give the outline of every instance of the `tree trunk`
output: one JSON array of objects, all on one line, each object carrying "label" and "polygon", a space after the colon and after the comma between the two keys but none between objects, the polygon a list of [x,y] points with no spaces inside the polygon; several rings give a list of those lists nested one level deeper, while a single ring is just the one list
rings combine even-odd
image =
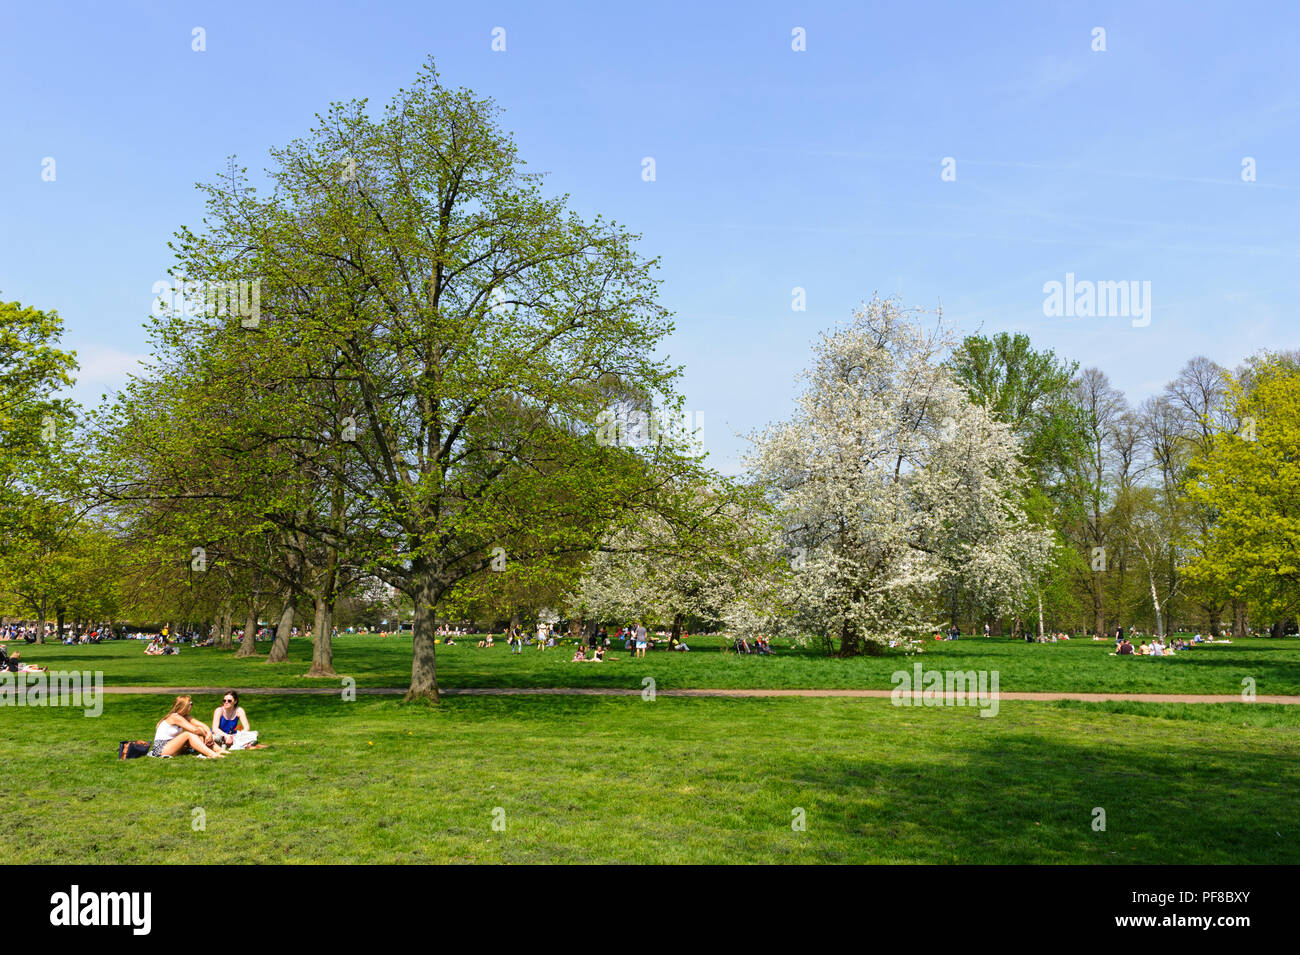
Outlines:
[{"label": "tree trunk", "polygon": [[1246,637],[1248,628],[1246,610],[1247,612],[1246,604],[1237,598],[1232,601],[1233,617],[1233,630],[1232,635],[1234,639],[1241,639]]},{"label": "tree trunk", "polygon": [[36,641],[39,646],[45,644],[45,632],[47,620],[47,598],[42,596],[40,607],[40,618],[36,634]]},{"label": "tree trunk", "polygon": [[1093,594],[1094,628],[1094,634],[1099,637],[1104,638],[1107,636],[1104,617],[1104,611],[1100,581],[1095,583]]},{"label": "tree trunk", "polygon": [[424,571],[417,579],[414,600],[413,649],[411,682],[405,701],[423,700],[437,703],[439,698],[436,676],[436,644],[435,593],[433,581],[428,578],[428,571]]},{"label": "tree trunk", "polygon": [[856,628],[848,620],[842,625],[839,657],[852,657],[861,655],[863,651],[862,642]]},{"label": "tree trunk", "polygon": [[228,606],[224,608],[220,618],[220,627],[218,635],[218,648],[228,650],[233,647],[232,637],[233,623],[233,610]]},{"label": "tree trunk", "polygon": [[1149,573],[1150,590],[1154,608],[1156,621],[1156,635],[1159,639],[1164,637],[1164,627],[1161,608],[1159,601],[1153,574]]},{"label": "tree trunk", "polygon": [[1221,607],[1217,605],[1209,608],[1209,623],[1211,635],[1218,639],[1221,635],[1220,631],[1221,625]]},{"label": "tree trunk", "polygon": [[256,654],[256,637],[258,620],[257,605],[256,599],[251,599],[249,605],[245,623],[243,640],[239,649],[235,657],[248,657]]},{"label": "tree trunk", "polygon": [[1045,632],[1044,629],[1044,615],[1041,589],[1037,594],[1038,624],[1038,636],[1043,637]]},{"label": "tree trunk", "polygon": [[266,663],[276,663],[287,662],[289,644],[294,618],[294,593],[290,590],[285,593],[282,602],[282,610],[273,645]]},{"label": "tree trunk", "polygon": [[[337,677],[332,665],[332,624],[335,594],[337,583],[338,547],[330,545],[325,572],[315,599],[315,610],[312,665],[307,673],[307,677]],[[332,499],[332,514],[336,532],[342,536],[345,511],[342,487],[336,482]],[[401,633],[400,621],[396,630]]]},{"label": "tree trunk", "polygon": [[676,646],[680,643],[682,630],[683,614],[676,613],[673,620],[670,637],[670,648]]},{"label": "tree trunk", "polygon": [[315,599],[313,654],[312,665],[306,676],[311,677],[337,677],[332,665],[332,617],[327,594],[320,594]]}]

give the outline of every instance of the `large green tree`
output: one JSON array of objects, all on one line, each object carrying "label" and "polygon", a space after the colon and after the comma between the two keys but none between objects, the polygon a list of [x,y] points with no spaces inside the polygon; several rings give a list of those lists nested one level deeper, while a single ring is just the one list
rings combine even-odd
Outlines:
[{"label": "large green tree", "polygon": [[[466,578],[493,572],[494,563],[546,564],[600,547],[610,524],[631,510],[689,506],[662,492],[700,465],[669,440],[631,449],[602,442],[595,424],[614,396],[631,388],[659,407],[673,407],[676,370],[654,354],[672,324],[656,298],[655,262],[637,255],[634,236],[603,218],[585,222],[567,209],[565,197],[544,197],[539,176],[525,172],[511,138],[498,127],[493,102],[442,84],[431,64],[376,117],[364,101],[334,105],[307,137],[273,152],[272,191],[264,197],[238,178],[209,187],[207,227],[178,234],[179,274],[209,290],[242,280],[258,289],[258,310],[207,307],[190,317],[173,311],[158,320],[163,360],[179,365],[197,350],[206,359],[193,373],[261,396],[228,423],[230,453],[284,462],[287,491],[268,491],[260,515],[283,532],[342,548],[350,562],[411,596],[416,610],[410,698],[437,699],[434,621],[440,605]],[[307,475],[366,506],[355,522],[341,527],[331,508],[301,507],[300,480]]]}]

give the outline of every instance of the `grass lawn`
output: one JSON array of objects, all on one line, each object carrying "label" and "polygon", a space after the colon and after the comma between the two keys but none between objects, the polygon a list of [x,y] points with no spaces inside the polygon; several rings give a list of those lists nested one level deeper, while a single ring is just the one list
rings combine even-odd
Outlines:
[{"label": "grass lawn", "polygon": [[[149,736],[169,697],[109,697],[98,720],[64,708],[8,708],[0,713],[0,815],[11,863],[553,862],[1266,863],[1300,863],[1300,708],[1242,704],[1196,706],[1005,702],[991,720],[967,708],[899,708],[885,700],[574,697],[454,697],[433,708],[381,698],[276,697],[248,700],[249,715],[271,747],[222,759],[115,760],[117,740]],[[472,648],[449,654],[451,674],[544,676],[552,655],[513,671],[475,662]],[[704,655],[654,665],[707,666],[691,674],[782,672],[765,661],[717,661]],[[1054,654],[1092,666],[1092,647],[1049,647],[1019,672],[1026,681],[1056,672],[1035,662]],[[197,682],[230,682],[204,674],[204,653],[132,662],[184,666]],[[794,674],[837,672],[808,659]],[[1106,810],[1106,831],[1092,830],[1095,806]],[[791,830],[794,809],[805,812],[806,831]],[[216,697],[197,699],[196,713],[209,715]],[[196,807],[205,813],[205,830],[192,828]],[[505,829],[491,827],[498,806]]]},{"label": "grass lawn", "polygon": [[[474,640],[438,649],[439,681],[445,687],[619,687],[640,689],[643,677],[653,676],[659,688],[892,688],[890,674],[919,660],[925,668],[999,671],[1000,691],[1239,694],[1245,677],[1254,678],[1258,695],[1300,695],[1300,640],[1255,639],[1193,649],[1171,658],[1114,658],[1111,644],[1083,640],[1041,645],[1003,639],[976,638],[928,644],[925,653],[910,659],[897,650],[878,658],[834,659],[809,648],[779,647],[775,658],[722,654],[719,639],[691,638],[692,652],[651,651],[643,661],[618,647],[606,663],[573,663],[571,646],[512,655],[503,642],[491,649],[479,649]],[[21,647],[25,659],[59,669],[102,670],[107,685],[258,687],[339,685],[337,681],[305,679],[312,651],[309,640],[292,640],[289,663],[273,665],[265,663],[266,643],[259,658],[236,659],[231,651],[185,648],[175,657],[147,657],[142,642],[126,641],[71,647],[56,645]],[[345,636],[335,641],[335,669],[365,687],[405,687],[410,681],[411,637]]]}]

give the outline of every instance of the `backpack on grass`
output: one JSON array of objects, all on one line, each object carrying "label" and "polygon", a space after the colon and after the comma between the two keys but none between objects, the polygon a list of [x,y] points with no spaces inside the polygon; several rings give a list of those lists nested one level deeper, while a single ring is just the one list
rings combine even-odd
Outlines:
[{"label": "backpack on grass", "polygon": [[152,746],[146,741],[139,740],[135,741],[123,741],[119,743],[118,752],[119,760],[131,759],[146,756],[149,752]]}]

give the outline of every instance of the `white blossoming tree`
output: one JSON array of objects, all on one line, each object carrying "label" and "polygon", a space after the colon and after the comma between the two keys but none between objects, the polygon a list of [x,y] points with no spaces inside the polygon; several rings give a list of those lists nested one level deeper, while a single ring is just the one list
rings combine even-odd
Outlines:
[{"label": "white blossoming tree", "polygon": [[953,342],[940,321],[931,330],[892,301],[876,299],[856,312],[851,322],[821,337],[793,418],[753,436],[755,450],[748,462],[758,480],[772,488],[795,570],[795,622],[847,656],[876,652],[893,640],[906,640],[936,626],[937,594],[958,591],[976,604],[993,608],[1012,606],[1032,587],[1036,570],[1048,557],[1050,537],[1030,522],[1021,508],[1023,480],[1015,435],[970,400],[939,361]]},{"label": "white blossoming tree", "polygon": [[612,533],[602,549],[592,554],[572,601],[573,609],[587,621],[652,622],[668,624],[678,636],[686,617],[720,620],[747,629],[772,629],[772,620],[786,604],[779,590],[788,572],[778,552],[779,538],[770,519],[744,489],[731,488],[715,496],[688,525],[671,521],[660,515],[645,515]]}]

